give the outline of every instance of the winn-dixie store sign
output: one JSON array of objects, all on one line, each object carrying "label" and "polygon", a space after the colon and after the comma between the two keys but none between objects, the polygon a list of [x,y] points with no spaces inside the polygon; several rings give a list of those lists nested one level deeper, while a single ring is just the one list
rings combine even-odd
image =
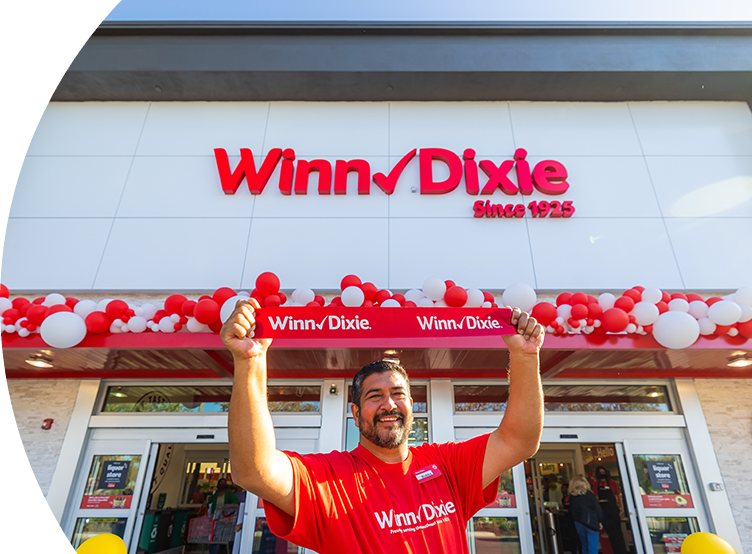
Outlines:
[{"label": "winn-dixie store sign", "polygon": [[[569,189],[567,169],[560,162],[549,160],[539,162],[532,169],[526,160],[527,152],[520,148],[515,151],[513,158],[498,165],[491,160],[476,160],[476,152],[470,148],[464,151],[462,157],[451,151],[439,148],[412,149],[387,174],[377,173],[372,176],[369,162],[361,159],[335,161],[334,168],[329,160],[297,160],[293,149],[272,148],[257,169],[251,149],[240,149],[241,159],[233,171],[230,166],[228,155],[225,149],[214,149],[222,189],[227,195],[234,195],[245,178],[251,194],[262,194],[273,173],[280,164],[279,189],[283,195],[307,195],[309,176],[312,172],[318,173],[318,195],[347,194],[347,177],[350,172],[357,172],[357,190],[359,195],[370,195],[372,182],[386,195],[393,194],[407,165],[417,156],[419,160],[420,180],[420,193],[434,195],[447,194],[457,189],[464,175],[466,192],[470,195],[491,195],[498,190],[508,196],[529,196],[536,190],[542,194],[557,196],[564,194]],[[495,204],[488,200],[476,200],[471,207],[475,218],[521,218],[528,214],[533,217],[570,218],[576,210],[571,200],[555,200],[521,201]],[[443,162],[449,170],[449,176],[444,181],[436,181],[432,167],[436,161]],[[514,169],[515,181],[509,178]]]}]

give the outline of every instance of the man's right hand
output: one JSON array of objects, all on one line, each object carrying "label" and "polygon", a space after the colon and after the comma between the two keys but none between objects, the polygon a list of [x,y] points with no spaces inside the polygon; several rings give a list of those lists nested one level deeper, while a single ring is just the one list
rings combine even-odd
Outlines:
[{"label": "man's right hand", "polygon": [[248,359],[265,355],[272,339],[255,339],[255,320],[256,310],[261,308],[256,299],[252,298],[248,300],[238,300],[235,310],[223,325],[220,331],[220,338],[236,360]]}]

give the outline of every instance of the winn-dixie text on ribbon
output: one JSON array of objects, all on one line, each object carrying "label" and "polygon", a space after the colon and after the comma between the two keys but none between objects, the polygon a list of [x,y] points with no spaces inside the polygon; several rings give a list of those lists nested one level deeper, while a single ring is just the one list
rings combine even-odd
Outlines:
[{"label": "winn-dixie text on ribbon", "polygon": [[511,310],[506,308],[349,308],[280,307],[276,308],[262,308],[257,310],[255,337],[260,338],[408,338],[421,337],[472,337],[510,335],[516,333],[516,329],[510,325]]}]

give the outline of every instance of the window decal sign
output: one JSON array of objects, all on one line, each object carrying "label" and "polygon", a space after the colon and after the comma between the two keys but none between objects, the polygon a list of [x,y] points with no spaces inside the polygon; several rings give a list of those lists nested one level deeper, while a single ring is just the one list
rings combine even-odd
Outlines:
[{"label": "window decal sign", "polygon": [[80,508],[85,509],[130,509],[141,457],[137,455],[95,455],[93,459],[86,486]]},{"label": "window decal sign", "polygon": [[652,489],[659,490],[663,489],[668,490],[677,490],[679,489],[676,477],[676,470],[673,461],[652,461],[647,463]]}]

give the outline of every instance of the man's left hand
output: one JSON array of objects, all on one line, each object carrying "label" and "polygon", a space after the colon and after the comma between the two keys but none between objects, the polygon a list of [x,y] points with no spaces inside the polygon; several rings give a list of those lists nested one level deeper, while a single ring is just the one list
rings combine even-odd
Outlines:
[{"label": "man's left hand", "polygon": [[517,331],[517,335],[503,335],[502,337],[510,352],[516,352],[526,354],[537,354],[542,346],[544,340],[545,332],[543,326],[539,324],[535,318],[517,308],[512,308],[510,323]]}]

